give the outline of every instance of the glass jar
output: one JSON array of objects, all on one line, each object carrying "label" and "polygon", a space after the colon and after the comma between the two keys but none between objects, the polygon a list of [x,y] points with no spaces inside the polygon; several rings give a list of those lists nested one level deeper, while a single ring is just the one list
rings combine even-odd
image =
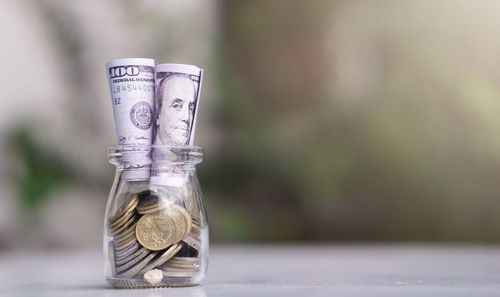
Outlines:
[{"label": "glass jar", "polygon": [[139,146],[129,145],[108,148],[108,161],[116,167],[115,177],[110,193],[106,209],[103,246],[105,258],[105,276],[108,283],[115,288],[140,288],[169,286],[190,286],[199,284],[206,276],[208,261],[208,224],[201,189],[196,173],[195,166],[203,161],[203,148],[194,146]]}]

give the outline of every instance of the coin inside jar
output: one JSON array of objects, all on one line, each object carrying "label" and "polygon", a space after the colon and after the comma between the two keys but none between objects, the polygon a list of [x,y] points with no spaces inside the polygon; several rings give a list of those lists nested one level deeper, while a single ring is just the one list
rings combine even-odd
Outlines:
[{"label": "coin inside jar", "polygon": [[116,225],[119,221],[121,219],[130,212],[135,209],[138,204],[140,200],[138,195],[134,195],[130,201],[126,205],[126,206],[121,209],[109,220],[111,226],[112,225]]},{"label": "coin inside jar", "polygon": [[150,214],[168,207],[172,204],[172,202],[166,199],[162,198],[153,192],[151,193],[153,194],[146,196],[142,197],[141,200],[137,206],[137,212],[140,214]]},{"label": "coin inside jar", "polygon": [[179,206],[172,204],[167,208],[162,210],[162,211],[142,216],[139,220],[136,227],[136,236],[138,241],[146,248],[155,251],[162,250],[175,243],[179,242],[189,231],[191,227],[190,218],[188,222],[185,214]]}]

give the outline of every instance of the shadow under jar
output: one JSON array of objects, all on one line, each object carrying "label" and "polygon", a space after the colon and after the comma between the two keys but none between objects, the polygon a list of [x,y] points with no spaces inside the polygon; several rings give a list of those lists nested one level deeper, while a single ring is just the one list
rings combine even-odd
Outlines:
[{"label": "shadow under jar", "polygon": [[205,278],[208,264],[208,224],[201,189],[196,173],[195,166],[203,161],[203,148],[194,146],[137,146],[129,145],[108,148],[108,161],[116,167],[115,178],[111,189],[106,208],[104,234],[105,275],[108,283],[115,288],[135,288],[183,286],[197,285]]}]

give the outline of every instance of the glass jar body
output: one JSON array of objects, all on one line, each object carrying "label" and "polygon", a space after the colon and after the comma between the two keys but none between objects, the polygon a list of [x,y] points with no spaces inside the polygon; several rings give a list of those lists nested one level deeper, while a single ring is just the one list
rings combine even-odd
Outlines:
[{"label": "glass jar body", "polygon": [[[201,156],[193,157],[192,150],[185,148],[175,152],[175,159],[165,158],[153,160],[148,157],[142,159],[152,160],[146,166],[127,166],[123,160],[123,148],[121,154],[110,153],[110,162],[117,165],[114,180],[107,203],[104,227],[103,249],[105,257],[105,276],[108,283],[115,288],[142,288],[168,286],[190,286],[199,284],[205,277],[208,265],[208,244],[209,240],[207,219],[200,185],[196,173],[194,165],[201,162]],[[150,156],[147,149],[142,149],[143,156]],[[150,168],[155,168],[153,175]]]}]

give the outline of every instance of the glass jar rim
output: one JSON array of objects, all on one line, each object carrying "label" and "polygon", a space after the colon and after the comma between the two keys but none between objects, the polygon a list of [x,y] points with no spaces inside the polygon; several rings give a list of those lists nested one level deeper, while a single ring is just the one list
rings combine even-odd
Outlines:
[{"label": "glass jar rim", "polygon": [[160,145],[152,144],[154,145],[131,144],[126,145],[122,145],[110,146],[107,148],[108,152],[115,151],[113,152],[132,151],[148,151],[152,149],[166,150],[175,151],[181,151],[188,152],[204,154],[204,150],[202,146],[179,145]]},{"label": "glass jar rim", "polygon": [[[112,146],[107,148],[109,162],[113,164],[118,165],[124,162],[135,162],[139,159],[142,164],[160,163],[167,164],[186,163],[197,164],[203,161],[204,153],[204,149],[200,146],[178,145],[119,145],[117,146]],[[161,152],[167,152],[172,153],[168,158]]]}]

